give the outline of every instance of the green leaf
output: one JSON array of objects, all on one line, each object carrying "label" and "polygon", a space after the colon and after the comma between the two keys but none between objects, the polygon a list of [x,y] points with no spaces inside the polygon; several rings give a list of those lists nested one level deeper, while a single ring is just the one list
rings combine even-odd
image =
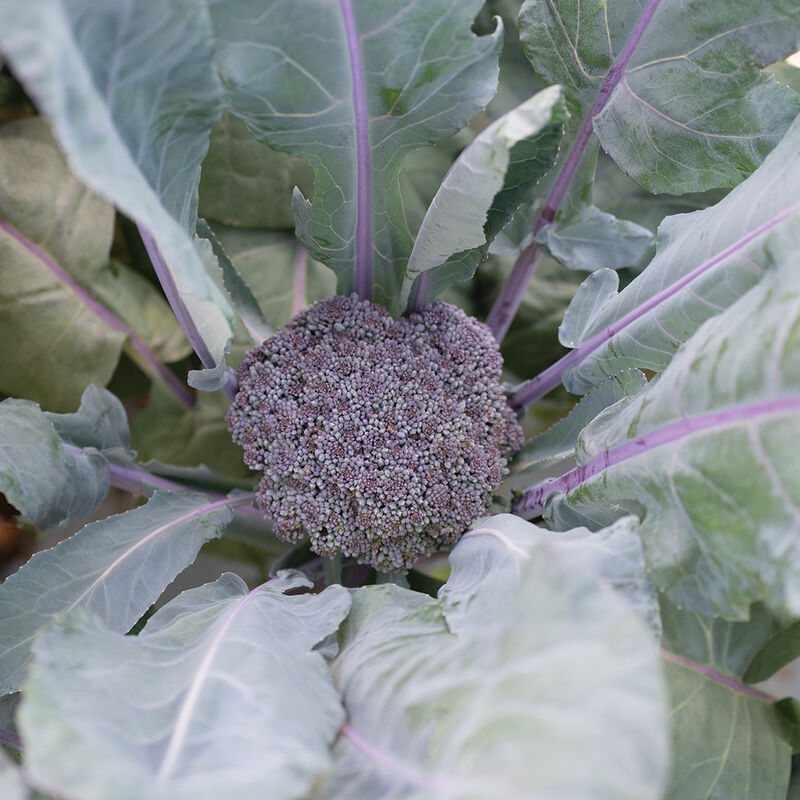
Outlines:
[{"label": "green leaf", "polygon": [[673,775],[664,800],[693,800],[704,797],[726,800],[784,800],[788,787],[791,749],[784,739],[781,726],[770,703],[732,690],[691,668],[678,664],[666,663],[665,674],[670,695],[673,731]]},{"label": "green leaf", "polygon": [[76,413],[60,414],[45,412],[45,416],[53,425],[62,442],[81,449],[94,448],[113,460],[130,461],[136,456],[130,448],[130,434],[126,412],[120,401],[111,392],[91,383],[83,392],[79,409]]},{"label": "green leaf", "polygon": [[591,204],[563,211],[552,225],[544,226],[535,237],[536,242],[541,245],[555,258],[570,269],[585,270],[625,267],[635,265],[653,243],[654,237],[648,229],[629,221],[621,220]]},{"label": "green leaf", "polygon": [[668,364],[678,348],[706,320],[728,307],[758,281],[763,270],[773,268],[800,246],[797,221],[800,216],[796,190],[800,177],[800,118],[756,172],[712,208],[665,218],[659,229],[656,255],[648,267],[618,294],[616,273],[606,270],[593,273],[579,289],[565,315],[559,337],[564,345],[579,348],[565,360],[564,384],[571,392],[582,393],[624,368],[639,367],[659,371]]},{"label": "green leaf", "polygon": [[187,566],[192,563],[204,541],[219,536],[233,515],[226,501],[210,502],[203,494],[186,492],[165,493],[157,492],[145,505],[88,525],[78,533],[49,550],[36,553],[26,565],[0,585],[0,693],[19,690],[26,674],[32,640],[53,617],[73,608],[85,608],[98,615],[111,630],[126,632],[161,594],[165,587]]},{"label": "green leaf", "polygon": [[[554,492],[568,492],[566,500],[550,500],[551,507],[565,502],[578,510],[632,502],[639,505],[646,556],[656,584],[675,602],[699,613],[745,619],[752,603],[762,601],[782,617],[800,616],[800,562],[796,527],[800,518],[800,455],[795,445],[800,435],[800,284],[793,251],[735,304],[707,322],[680,349],[664,372],[636,395],[601,413],[581,434],[576,452],[579,468],[530,492],[518,510],[528,514],[532,503]],[[771,256],[782,258],[777,245]]]},{"label": "green leaf", "polygon": [[766,680],[783,667],[800,656],[800,621],[796,621],[790,625],[776,632],[766,641],[750,663],[744,675],[745,680],[752,683],[760,682]]},{"label": "green leaf", "polygon": [[[83,304],[81,299],[7,229],[0,229],[0,338],[10,344],[0,349],[0,389],[9,394],[27,396],[54,410],[74,409],[86,384],[93,382],[108,383],[115,368],[126,338]],[[39,117],[7,124],[0,128],[0,218],[29,240],[42,248],[68,273],[89,287],[107,268],[113,225],[114,209],[101,198],[91,193],[71,174],[51,138],[46,122]]]},{"label": "green leaf", "polygon": [[[607,5],[581,3],[576,0],[527,0],[520,14],[521,41],[537,75],[546,83],[564,85],[572,120],[567,142],[577,137],[579,127],[598,109],[595,105],[601,86],[612,94],[593,123],[603,147],[625,171],[650,191],[678,194],[722,186],[734,186],[753,171],[777,142],[800,109],[800,99],[761,68],[796,51],[800,40],[800,17],[781,3],[749,0],[733,5],[693,2],[688,6],[660,3],[642,31],[636,25],[655,5],[625,0]],[[612,64],[623,56],[627,46],[634,48],[629,62],[616,74],[609,75]],[[593,158],[594,144],[590,144],[584,158]],[[569,155],[565,151],[559,169]]]},{"label": "green leaf", "polygon": [[189,346],[162,294],[143,277],[118,261],[108,262],[114,223],[113,208],[75,179],[55,144],[44,118],[32,118],[0,127],[0,257],[0,336],[16,345],[4,348],[0,357],[0,387],[10,393],[26,396],[54,410],[73,409],[88,382],[107,383],[116,368],[123,345],[147,375],[164,379],[166,370],[159,361],[175,361],[189,354]]},{"label": "green leaf", "polygon": [[34,403],[25,400],[7,399],[0,403],[0,491],[18,512],[23,521],[44,527],[51,527],[72,520],[82,520],[88,518],[104,499],[108,491],[109,477],[108,465],[104,457],[97,453],[73,455],[65,451],[53,425]]},{"label": "green leaf", "polygon": [[479,38],[470,29],[482,0],[431,0],[421,5],[402,0],[355,0],[322,4],[309,0],[273,0],[265,7],[243,0],[228,0],[210,5],[217,41],[217,65],[230,111],[244,120],[257,140],[310,162],[315,174],[313,204],[295,193],[295,214],[298,236],[313,257],[332,267],[339,277],[339,293],[348,294],[356,288],[355,272],[366,277],[371,270],[374,299],[397,311],[401,276],[412,245],[402,215],[397,174],[406,153],[456,132],[484,107],[495,91],[502,30]]},{"label": "green leaf", "polygon": [[297,185],[305,196],[309,196],[313,188],[313,172],[307,163],[271,149],[256,141],[242,121],[225,111],[221,120],[211,132],[209,150],[203,162],[199,191],[199,216],[230,226],[252,229],[294,229],[294,220],[291,209],[293,188]]},{"label": "green leaf", "polygon": [[746,622],[730,622],[679,609],[662,596],[661,608],[666,676],[671,697],[674,759],[668,800],[693,800],[698,797],[710,797],[728,800],[746,800],[753,798],[784,799],[789,776],[791,750],[786,741],[787,719],[778,706],[766,695],[749,687],[742,677],[757,650],[779,625],[761,604],[754,605]]},{"label": "green leaf", "polygon": [[[598,585],[596,567],[573,561],[584,549],[576,543],[568,544],[510,517],[496,517],[466,535],[451,553],[452,575],[437,600],[391,585],[366,587],[353,593],[353,609],[340,634],[341,653],[331,665],[349,717],[337,744],[329,798],[502,798],[506,797],[661,798],[667,762],[663,711],[654,640],[635,614],[611,589]],[[509,533],[514,527],[528,529],[529,539]]]},{"label": "green leaf", "polygon": [[606,106],[595,119],[594,128],[605,151],[631,176],[649,191],[679,194],[735,185],[754,170],[776,144],[800,111],[800,98],[763,68],[800,49],[800,14],[797,5],[774,0],[748,0],[733,5],[693,2],[690,8],[662,3],[634,52],[622,81],[618,84]]},{"label": "green leaf", "polygon": [[214,583],[185,592],[154,615],[137,638],[114,633],[84,612],[68,614],[37,640],[34,663],[19,716],[26,743],[25,768],[42,784],[88,800],[123,796],[131,800],[214,800],[232,795],[243,800],[291,800],[307,797],[313,782],[330,768],[329,746],[345,717],[323,657],[312,648],[335,631],[351,605],[347,591],[337,585],[318,595],[286,596],[282,591],[302,585],[302,579],[272,581],[249,593],[242,580],[228,573]]},{"label": "green leaf", "polygon": [[414,306],[419,307],[436,299],[451,283],[471,278],[478,264],[488,256],[489,245],[511,218],[520,205],[531,202],[533,186],[550,169],[558,151],[562,123],[567,116],[560,87],[550,87],[529,99],[490,125],[464,150],[447,174],[422,222],[407,265],[400,296],[401,307],[407,304],[415,281],[420,280],[414,292]]},{"label": "green leaf", "polygon": [[0,47],[20,80],[53,125],[56,137],[77,176],[147,230],[158,245],[170,277],[212,359],[218,361],[231,334],[232,311],[224,295],[206,272],[192,242],[201,163],[207,150],[209,132],[220,116],[221,89],[212,67],[212,35],[207,11],[202,0],[179,0],[166,4],[153,0],[142,3],[131,0],[46,0],[32,4],[19,0],[11,0],[0,7]]}]

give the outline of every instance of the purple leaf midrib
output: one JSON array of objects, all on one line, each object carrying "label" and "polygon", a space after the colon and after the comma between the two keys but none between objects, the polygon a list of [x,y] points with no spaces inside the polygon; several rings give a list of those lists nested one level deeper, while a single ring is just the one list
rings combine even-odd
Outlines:
[{"label": "purple leaf midrib", "polygon": [[768,231],[793,214],[800,212],[800,200],[761,224],[679,279],[662,290],[590,338],[535,377],[522,384],[509,399],[510,406],[517,410],[542,397],[560,384],[564,372],[579,365],[592,353],[627,327],[667,300],[710,269],[745,247],[753,240]]},{"label": "purple leaf midrib", "polygon": [[194,404],[194,397],[187,387],[160,361],[150,346],[107,308],[90,294],[41,248],[5,220],[0,219],[0,227],[39,260],[67,288],[73,293],[81,304],[88,308],[111,328],[125,335],[130,341],[133,348],[142,355],[164,382],[181,404],[187,408],[192,408]]},{"label": "purple leaf midrib", "polygon": [[554,492],[567,493],[611,467],[659,447],[676,442],[698,432],[794,411],[800,411],[800,397],[785,397],[747,405],[731,407],[699,416],[684,418],[677,422],[652,431],[618,446],[602,452],[588,460],[586,464],[575,468],[557,478],[546,481],[526,491],[512,509],[518,515],[528,518],[540,514],[547,497]]},{"label": "purple leaf midrib", "polygon": [[[568,154],[543,207],[533,224],[531,230],[534,236],[541,228],[552,223],[567,193],[568,189],[593,133],[593,120],[607,104],[614,90],[624,76],[628,64],[655,12],[660,0],[649,1],[619,56],[611,66]],[[538,249],[533,243],[519,258],[486,320],[498,341],[503,339],[518,308],[525,291],[535,271],[530,269],[533,258],[533,250]]]},{"label": "purple leaf midrib", "polygon": [[357,175],[356,190],[357,215],[355,241],[355,291],[362,299],[372,299],[372,258],[373,242],[371,186],[371,150],[364,78],[364,72],[359,35],[351,0],[339,0],[345,29],[351,71],[355,125]]},{"label": "purple leaf midrib", "polygon": [[772,703],[776,702],[776,698],[716,669],[708,665],[702,664],[662,648],[660,654],[662,658],[699,673],[706,678],[716,682],[735,692],[747,695],[762,701]]}]

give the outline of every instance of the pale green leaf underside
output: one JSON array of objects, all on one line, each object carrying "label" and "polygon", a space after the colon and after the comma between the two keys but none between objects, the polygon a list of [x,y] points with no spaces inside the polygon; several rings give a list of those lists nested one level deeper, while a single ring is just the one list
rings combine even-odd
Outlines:
[{"label": "pale green leaf underside", "polygon": [[[708,615],[720,614],[732,619],[745,619],[752,602],[763,601],[780,614],[800,615],[800,577],[797,530],[800,519],[800,456],[796,444],[800,435],[800,290],[794,252],[783,255],[776,244],[771,255],[784,261],[728,309],[704,324],[678,352],[670,365],[639,394],[603,413],[581,433],[577,450],[578,464],[592,463],[602,468],[568,495],[568,502],[579,508],[634,500],[644,512],[641,532],[653,578],[674,602]],[[606,470],[601,466],[610,451],[610,465]]]},{"label": "pale green leaf underside", "polygon": [[27,743],[26,768],[41,783],[89,800],[124,797],[128,800],[218,800],[224,796],[247,800],[293,800],[308,796],[312,783],[330,767],[329,746],[343,720],[343,712],[323,657],[311,649],[336,629],[351,605],[347,591],[337,585],[318,595],[286,596],[282,591],[303,584],[297,580],[275,580],[249,593],[241,579],[228,573],[212,584],[187,591],[158,612],[137,638],[113,633],[84,611],[68,614],[37,640],[34,664],[18,719]]},{"label": "pale green leaf underside", "polygon": [[[374,299],[397,310],[402,273],[412,246],[403,215],[397,175],[406,153],[456,132],[487,104],[496,88],[501,31],[479,38],[469,30],[481,4],[480,0],[431,0],[423,4],[406,0],[355,0],[336,2],[317,0],[270,0],[267,4],[250,0],[211,0],[210,7],[217,40],[217,66],[231,111],[244,120],[258,140],[310,162],[315,172],[313,203],[309,203],[298,193],[295,206],[298,236],[314,257],[329,265],[339,275],[339,291],[345,295],[354,289],[354,264],[372,262]],[[355,36],[348,39],[346,22],[351,8]],[[363,77],[363,93],[356,86]]]},{"label": "pale green leaf underside", "polygon": [[57,138],[77,176],[153,234],[172,277],[213,359],[220,358],[230,332],[231,309],[226,299],[205,272],[188,232],[193,230],[200,165],[208,145],[208,133],[218,118],[222,94],[211,64],[212,41],[207,11],[202,0],[176,0],[167,4],[156,0],[45,0],[35,3],[11,0],[0,7],[0,48],[23,84],[52,123]]},{"label": "pale green leaf underside", "polygon": [[111,629],[123,633],[131,628],[174,578],[195,559],[197,552],[205,541],[219,535],[232,515],[229,508],[210,503],[204,495],[190,492],[157,493],[143,506],[89,525],[54,548],[37,553],[17,572],[0,585],[0,693],[19,690],[25,677],[33,638],[53,617],[73,608],[83,608],[93,612]]},{"label": "pale green leaf underside", "polygon": [[491,241],[509,221],[518,207],[531,200],[533,186],[551,166],[558,151],[561,126],[566,117],[561,87],[549,87],[526,101],[491,124],[466,148],[453,165],[433,199],[419,229],[404,276],[400,301],[403,307],[407,304],[414,282],[425,273],[425,286],[416,290],[424,295],[416,304],[432,301],[453,282],[471,277],[477,264],[486,258]]},{"label": "pale green leaf underside", "polygon": [[[800,118],[757,171],[716,205],[693,213],[667,217],[659,228],[656,255],[646,269],[618,294],[616,274],[602,270],[591,275],[577,292],[564,317],[560,337],[563,344],[574,348],[625,319],[625,324],[595,348],[576,367],[565,374],[564,383],[571,392],[583,393],[609,376],[632,366],[658,371],[666,367],[676,350],[702,323],[731,304],[758,281],[762,273],[796,252],[800,242],[800,203],[796,192],[800,181]],[[697,269],[694,279],[686,278]]]},{"label": "pale green leaf underside", "polygon": [[[654,641],[630,608],[609,590],[599,588],[591,556],[579,567],[573,555],[586,550],[566,540],[561,543],[519,519],[499,517],[488,520],[459,543],[451,555],[452,575],[439,601],[393,586],[367,587],[354,593],[354,608],[340,635],[341,652],[332,665],[349,720],[334,750],[336,761],[326,798],[469,798],[534,797],[546,800],[575,796],[613,800],[660,798],[666,765],[665,735]],[[524,526],[531,537],[515,536],[513,526]]]}]

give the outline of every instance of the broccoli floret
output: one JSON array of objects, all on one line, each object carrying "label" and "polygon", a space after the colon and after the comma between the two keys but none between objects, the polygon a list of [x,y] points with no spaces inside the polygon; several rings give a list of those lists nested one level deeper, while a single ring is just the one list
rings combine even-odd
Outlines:
[{"label": "broccoli floret", "polygon": [[294,542],[307,535],[314,551],[326,557],[341,553],[385,571],[409,568],[418,557],[456,542],[474,518],[489,513],[492,494],[500,484],[509,458],[523,443],[522,431],[506,401],[500,381],[502,361],[496,341],[487,326],[440,300],[407,317],[393,318],[382,306],[351,296],[334,296],[318,302],[296,316],[287,327],[247,354],[238,370],[239,391],[225,418],[234,440],[243,447],[245,464],[263,472],[256,500],[280,538]]}]

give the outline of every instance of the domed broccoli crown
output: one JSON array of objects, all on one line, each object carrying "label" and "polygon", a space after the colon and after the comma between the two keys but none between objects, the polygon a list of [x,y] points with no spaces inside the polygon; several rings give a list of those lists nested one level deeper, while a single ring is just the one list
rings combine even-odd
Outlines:
[{"label": "domed broccoli crown", "polygon": [[502,359],[490,329],[452,305],[438,301],[405,318],[394,318],[381,306],[354,296],[328,297],[297,315],[287,327],[248,353],[238,369],[239,391],[226,417],[234,441],[243,447],[245,464],[263,473],[256,499],[280,538],[293,542],[308,534],[313,551],[328,557],[341,553],[385,571],[409,568],[418,557],[456,542],[474,518],[489,513],[492,494],[501,482],[508,458],[521,446],[524,437],[500,385]]}]

